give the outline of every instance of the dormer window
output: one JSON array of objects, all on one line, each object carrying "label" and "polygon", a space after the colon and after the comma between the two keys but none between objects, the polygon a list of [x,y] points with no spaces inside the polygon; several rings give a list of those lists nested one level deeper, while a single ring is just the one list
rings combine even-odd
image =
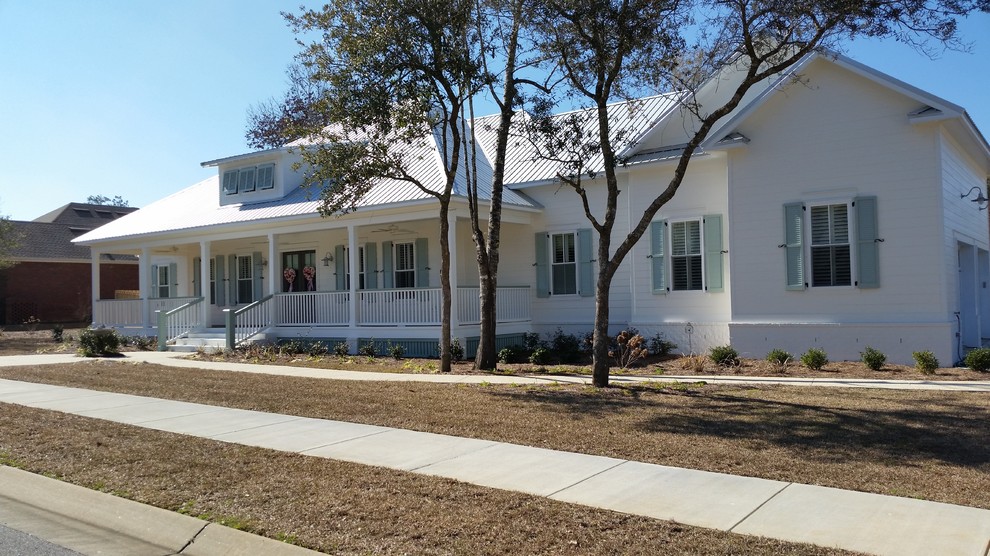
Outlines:
[{"label": "dormer window", "polygon": [[257,190],[269,190],[274,188],[274,163],[251,166],[228,170],[223,173],[222,188],[224,194],[231,195],[253,192]]}]

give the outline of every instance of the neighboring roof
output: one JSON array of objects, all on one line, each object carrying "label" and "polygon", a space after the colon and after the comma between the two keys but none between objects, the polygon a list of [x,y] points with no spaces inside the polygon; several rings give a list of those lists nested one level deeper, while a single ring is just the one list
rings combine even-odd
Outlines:
[{"label": "neighboring roof", "polygon": [[82,203],[69,203],[37,218],[32,222],[56,223],[70,225],[77,228],[88,230],[94,229],[109,222],[139,209],[132,207],[122,207]]},{"label": "neighboring roof", "polygon": [[[31,221],[11,221],[12,231],[18,241],[8,255],[13,261],[26,260],[77,260],[82,262],[91,260],[91,250],[87,247],[75,244],[73,240],[85,231],[68,224]],[[104,255],[102,259],[110,259],[118,261],[135,261],[135,257],[124,255],[116,255],[112,256]]]}]

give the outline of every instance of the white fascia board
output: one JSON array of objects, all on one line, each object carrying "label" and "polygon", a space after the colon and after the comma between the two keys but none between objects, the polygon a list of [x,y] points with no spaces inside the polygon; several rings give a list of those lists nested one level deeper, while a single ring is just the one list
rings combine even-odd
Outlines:
[{"label": "white fascia board", "polygon": [[201,164],[202,167],[217,167],[224,164],[252,159],[258,157],[286,152],[290,151],[290,147],[279,147],[277,148],[269,149],[222,158],[203,162]]},{"label": "white fascia board", "polygon": [[829,52],[823,56],[834,63],[881,85],[892,89],[921,103],[937,109],[952,116],[959,116],[965,111],[962,107],[916,87],[841,54]]}]

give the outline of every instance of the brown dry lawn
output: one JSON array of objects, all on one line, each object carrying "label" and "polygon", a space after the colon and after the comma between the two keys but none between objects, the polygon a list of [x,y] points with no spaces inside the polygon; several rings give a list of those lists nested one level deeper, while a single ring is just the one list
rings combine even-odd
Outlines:
[{"label": "brown dry lawn", "polygon": [[744,536],[561,503],[539,497],[490,489],[443,479],[172,434],[54,412],[0,403],[0,461],[122,496],[334,554],[594,554],[687,555],[777,554],[812,555],[849,554],[843,551]]},{"label": "brown dry lawn", "polygon": [[95,361],[68,365],[0,369],[0,377],[59,384],[264,411],[372,424],[508,442],[683,467],[990,508],[990,394],[849,389],[658,384],[600,389],[578,386],[513,386],[351,382],[174,368],[114,361]]}]

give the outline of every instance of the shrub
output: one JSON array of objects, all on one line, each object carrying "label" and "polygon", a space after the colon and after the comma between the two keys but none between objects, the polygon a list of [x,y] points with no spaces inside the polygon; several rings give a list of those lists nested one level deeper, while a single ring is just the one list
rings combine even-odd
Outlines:
[{"label": "shrub", "polygon": [[458,338],[453,338],[451,341],[450,352],[451,350],[451,357],[452,361],[462,361],[465,355],[464,350],[460,343]]},{"label": "shrub", "polygon": [[114,329],[86,329],[80,336],[80,353],[86,357],[91,357],[107,355],[115,355],[120,353],[121,338]]},{"label": "shrub", "polygon": [[932,351],[917,351],[912,354],[915,361],[917,369],[924,374],[934,374],[939,367],[939,362]]},{"label": "shrub", "polygon": [[649,346],[649,350],[652,354],[662,356],[669,355],[672,351],[678,347],[677,344],[666,339],[662,333],[658,332],[650,339]]},{"label": "shrub", "polygon": [[765,359],[769,362],[778,365],[783,366],[793,359],[792,355],[786,351],[781,349],[772,349],[767,355]]},{"label": "shrub", "polygon": [[514,345],[501,349],[498,353],[498,361],[501,363],[518,363],[523,354],[522,347]]},{"label": "shrub", "polygon": [[333,346],[333,354],[339,357],[345,357],[349,355],[350,351],[350,346],[347,341],[339,342]]},{"label": "shrub", "polygon": [[400,359],[404,356],[405,350],[404,346],[400,344],[390,344],[388,347],[388,352],[391,357],[396,360]]},{"label": "shrub", "polygon": [[739,365],[738,352],[729,345],[712,347],[709,352],[709,357],[713,363],[719,366],[735,366]]},{"label": "shrub", "polygon": [[649,353],[646,347],[644,338],[638,334],[632,334],[628,331],[624,330],[616,337],[617,346],[615,350],[610,350],[609,355],[615,359],[616,365],[622,368],[627,368],[635,364],[635,362],[644,357]]},{"label": "shrub", "polygon": [[120,338],[123,346],[132,346],[145,351],[155,349],[157,348],[157,338],[150,336],[130,336]]},{"label": "shrub", "polygon": [[530,363],[536,365],[545,365],[550,363],[551,359],[551,353],[546,347],[538,347],[530,354],[529,359]]},{"label": "shrub", "polygon": [[528,332],[523,334],[523,347],[526,353],[531,354],[539,348],[541,347],[545,347],[538,333]]},{"label": "shrub", "polygon": [[579,361],[582,356],[581,342],[578,337],[572,334],[566,334],[558,327],[550,338],[549,345],[551,349],[561,363],[573,363]]},{"label": "shrub", "polygon": [[987,372],[990,368],[990,348],[978,348],[970,351],[966,356],[964,362],[967,367],[979,372]]},{"label": "shrub", "polygon": [[800,358],[801,363],[810,369],[818,371],[822,369],[829,362],[825,351],[818,348],[810,348]]},{"label": "shrub", "polygon": [[698,373],[704,372],[708,358],[703,355],[690,355],[682,358],[680,364],[682,369]]},{"label": "shrub", "polygon": [[328,354],[330,350],[329,346],[325,343],[321,341],[312,341],[307,347],[307,354],[312,357],[320,357],[324,356]]},{"label": "shrub", "polygon": [[296,340],[290,340],[283,343],[279,344],[278,349],[279,354],[284,355],[297,355],[306,352],[306,349],[302,341]]},{"label": "shrub", "polygon": [[880,371],[883,367],[886,361],[886,355],[880,351],[868,346],[867,345],[863,352],[861,352],[861,360],[868,368],[874,371]]},{"label": "shrub", "polygon": [[376,356],[376,350],[374,340],[373,340],[359,346],[357,351],[358,355],[367,356],[372,358]]},{"label": "shrub", "polygon": [[51,333],[53,342],[58,343],[62,343],[64,340],[64,326],[60,324],[57,324],[52,327]]}]

